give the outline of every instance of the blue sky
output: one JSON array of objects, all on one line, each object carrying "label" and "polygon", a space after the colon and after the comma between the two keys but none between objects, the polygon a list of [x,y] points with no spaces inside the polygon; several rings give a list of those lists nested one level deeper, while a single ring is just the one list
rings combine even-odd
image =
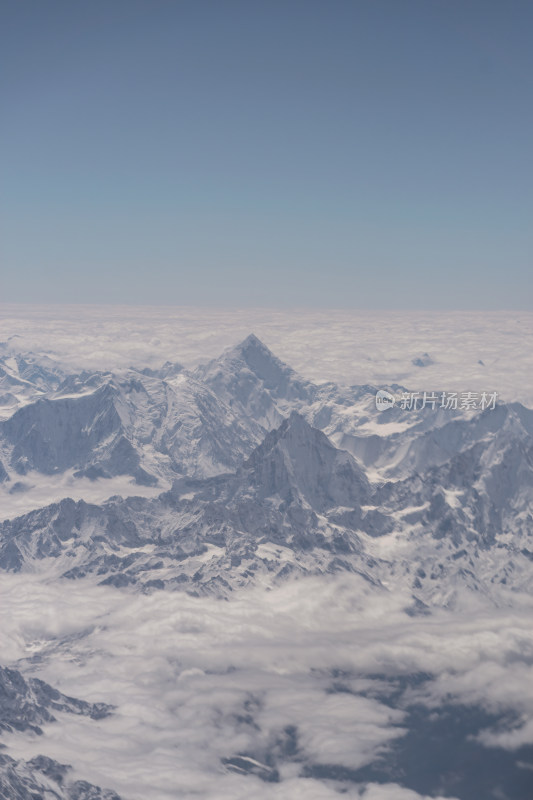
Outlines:
[{"label": "blue sky", "polygon": [[231,306],[426,309],[529,309],[533,299],[533,102],[533,4],[527,0],[212,0],[15,0],[3,4],[0,29],[1,157],[0,300],[11,302],[96,302]]}]

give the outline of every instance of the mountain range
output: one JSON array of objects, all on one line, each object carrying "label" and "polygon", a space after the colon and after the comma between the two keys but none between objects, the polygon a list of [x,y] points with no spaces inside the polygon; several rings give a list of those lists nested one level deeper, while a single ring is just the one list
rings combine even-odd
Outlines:
[{"label": "mountain range", "polygon": [[[245,587],[275,587],[301,576],[358,575],[372,588],[406,597],[404,611],[411,617],[428,615],[438,608],[453,609],[457,595],[466,590],[481,597],[494,608],[512,605],[513,594],[533,589],[533,411],[515,402],[479,411],[471,409],[376,407],[377,388],[398,394],[405,387],[345,386],[307,381],[280,360],[254,334],[216,358],[191,370],[170,361],[158,369],[68,373],[48,357],[0,350],[0,570],[59,583],[66,590],[81,579],[128,592],[148,594],[167,589],[228,600]],[[77,700],[14,667],[0,667],[0,733],[28,732],[34,735],[63,715],[82,715],[95,723],[115,712],[108,703]],[[17,758],[0,751],[0,797],[21,800],[121,800],[117,794],[74,776],[69,766],[49,757]],[[231,772],[254,775],[267,783],[281,780],[277,768],[244,752],[220,762]],[[54,486],[54,501],[46,494]]]},{"label": "mountain range", "polygon": [[[58,376],[59,369],[39,368],[35,357],[10,358],[9,382],[26,380],[15,411],[0,422],[0,474],[4,493],[29,493],[41,476],[68,475],[73,486],[81,479],[109,486],[108,500],[96,503],[66,498],[0,523],[0,568],[12,571],[51,569],[56,576],[72,579],[91,574],[100,582],[143,589],[174,587],[197,593],[225,594],[256,579],[278,581],[290,574],[327,573],[346,570],[364,575],[370,582],[389,586],[397,582],[410,587],[415,608],[451,603],[457,586],[465,585],[499,602],[498,587],[525,589],[532,586],[533,533],[533,411],[515,403],[481,411],[437,409],[375,409],[376,387],[307,382],[270,352],[253,334],[218,358],[191,371],[169,363],[159,370],[129,370],[121,374],[99,373]],[[125,475],[131,482],[130,496],[113,495],[113,479]],[[136,496],[136,487],[151,487],[151,496]]]}]

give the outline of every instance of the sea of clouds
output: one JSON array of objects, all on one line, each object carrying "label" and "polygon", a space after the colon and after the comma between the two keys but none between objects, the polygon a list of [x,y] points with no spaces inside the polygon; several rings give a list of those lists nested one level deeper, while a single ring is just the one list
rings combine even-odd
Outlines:
[{"label": "sea of clouds", "polygon": [[[0,587],[4,623],[0,633],[2,658],[55,685],[66,694],[116,705],[114,715],[99,721],[60,713],[58,722],[44,725],[44,736],[17,733],[2,738],[12,756],[28,758],[41,753],[73,765],[80,777],[114,789],[131,800],[208,799],[335,798],[342,787],[350,798],[416,800],[422,795],[392,784],[366,786],[304,776],[307,767],[318,764],[356,769],[372,761],[407,731],[405,706],[415,702],[433,710],[449,702],[480,707],[494,713],[512,710],[519,717],[511,732],[481,731],[486,745],[512,749],[533,741],[533,602],[523,596],[514,608],[488,609],[473,595],[458,597],[454,608],[415,618],[405,612],[409,597],[373,589],[359,576],[304,578],[269,590],[259,587],[242,591],[229,602],[161,591],[146,597],[82,581],[52,583],[32,576],[3,575]],[[280,779],[276,784],[233,772],[223,764],[240,753],[261,763],[275,756]],[[411,685],[393,706],[388,701],[388,691],[398,677],[421,673],[432,677],[419,687]],[[282,749],[290,731],[297,742],[297,753]]]},{"label": "sea of clouds", "polygon": [[[7,342],[16,350],[40,352],[58,360],[69,369],[118,369],[133,366],[159,366],[168,360],[190,366],[219,355],[223,348],[237,343],[253,332],[278,356],[307,378],[318,381],[331,380],[346,384],[368,384],[379,385],[397,382],[414,391],[497,391],[504,401],[518,400],[533,407],[533,312],[383,312],[336,310],[203,309],[172,307],[96,306],[39,306],[0,304],[0,341]],[[413,365],[420,358],[426,366]]]}]

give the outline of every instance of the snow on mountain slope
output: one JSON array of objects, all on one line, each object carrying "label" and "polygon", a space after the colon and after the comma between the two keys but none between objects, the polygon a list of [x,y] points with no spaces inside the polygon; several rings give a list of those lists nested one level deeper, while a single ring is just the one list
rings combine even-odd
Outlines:
[{"label": "snow on mountain slope", "polygon": [[0,432],[5,442],[12,447],[10,463],[16,473],[23,476],[30,468],[48,474],[62,472],[71,466],[82,470],[95,451],[102,450],[102,456],[94,458],[93,468],[94,478],[108,470],[130,472],[138,467],[138,462],[123,434],[123,422],[116,406],[117,392],[111,384],[107,382],[91,393],[84,393],[75,398],[41,399],[20,409],[10,418],[1,424]]},{"label": "snow on mountain slope", "polygon": [[[339,387],[332,384],[315,385],[299,377],[252,335],[222,356],[190,373],[179,365],[166,364],[161,370],[128,370],[117,374],[84,372],[66,377],[61,384],[0,422],[0,458],[6,471],[21,475],[32,469],[52,475],[73,468],[79,477],[104,478],[129,474],[139,484],[155,484],[158,479],[171,479],[177,475],[204,477],[235,469],[271,429],[296,409],[314,426],[324,430],[336,444],[351,451],[368,466],[376,465],[366,456],[369,444],[390,464],[389,444],[391,427],[398,432],[411,427],[415,433],[444,425],[448,418],[441,413],[403,412],[397,408],[375,415],[375,387]],[[378,441],[370,437],[376,431],[384,434]]]},{"label": "snow on mountain slope", "polygon": [[335,506],[358,507],[367,501],[370,493],[367,478],[348,452],[336,449],[322,432],[312,427],[295,411],[276,429],[269,433],[244,464],[244,468],[248,473],[250,485],[256,489],[259,499],[276,495],[286,502],[290,502],[297,491],[302,504],[307,504],[317,513],[323,512]]},{"label": "snow on mountain slope", "polygon": [[76,476],[94,479],[130,474],[139,485],[155,484],[159,478],[177,474],[210,475],[235,467],[242,455],[254,446],[261,428],[254,421],[241,420],[205,386],[189,375],[172,373],[166,380],[131,371],[119,376],[96,374],[69,379],[50,395],[28,404],[0,423],[0,439],[3,462],[10,467],[15,475],[24,475],[32,469],[50,476],[74,467]]},{"label": "snow on mountain slope", "polygon": [[447,462],[395,482],[370,485],[362,468],[348,452],[339,449],[295,412],[269,433],[235,472],[202,479],[186,476],[175,481],[172,489],[156,498],[112,498],[101,506],[67,500],[0,525],[0,567],[12,571],[36,571],[71,578],[93,575],[101,582],[122,586],[137,585],[146,590],[168,587],[223,595],[253,581],[277,581],[292,573],[358,572],[373,584],[409,586],[415,604],[448,604],[461,584],[482,593],[497,603],[501,585],[527,590],[533,585],[532,554],[533,469],[531,437],[527,429],[531,413],[520,407],[472,419],[456,442],[475,441],[472,446],[454,450]]},{"label": "snow on mountain slope", "polygon": [[[76,577],[91,573],[118,584],[139,583],[147,588],[166,584],[209,591],[221,581],[228,590],[250,580],[257,569],[277,574],[276,559],[267,558],[263,566],[258,545],[265,543],[283,549],[302,571],[327,570],[336,553],[348,553],[356,548],[358,539],[352,530],[356,521],[364,529],[368,523],[360,507],[369,499],[369,484],[350,454],[336,449],[320,431],[312,428],[295,412],[269,435],[236,472],[204,480],[186,478],[176,481],[171,491],[153,500],[133,497],[126,501],[116,498],[100,506],[67,500],[0,525],[0,566],[9,570],[53,569],[59,576]],[[341,514],[344,526],[329,519]]]},{"label": "snow on mountain slope", "polygon": [[70,780],[69,775],[72,767],[44,756],[37,756],[29,760],[20,759],[16,760],[7,755],[0,753],[0,796],[9,800],[60,800],[120,800],[119,796],[113,791],[104,789],[82,780]]},{"label": "snow on mountain slope", "polygon": [[[394,409],[377,412],[372,387],[316,386],[302,379],[253,336],[193,373],[167,364],[161,372],[130,370],[115,376],[102,372],[68,377],[52,394],[22,408],[0,424],[5,491],[14,491],[16,475],[72,473],[74,478],[112,481],[114,476],[128,476],[140,484],[175,485],[158,498],[112,498],[101,506],[66,500],[1,525],[0,564],[5,569],[38,569],[39,561],[58,558],[53,573],[73,577],[90,573],[120,584],[138,583],[146,588],[169,585],[224,593],[264,572],[272,575],[354,568],[380,583],[400,574],[421,602],[450,596],[461,581],[493,594],[490,584],[516,580],[521,586],[529,584],[533,482],[531,468],[533,413],[518,403],[479,413]],[[449,587],[436,596],[434,587],[435,576],[448,576]],[[491,550],[491,563],[472,569],[480,561],[479,548]],[[278,548],[279,558],[260,558],[263,547]],[[372,469],[372,485],[364,472]],[[382,536],[388,547],[375,541]]]},{"label": "snow on mountain slope", "polygon": [[242,342],[205,366],[198,367],[195,373],[222,400],[232,408],[237,407],[240,416],[254,419],[266,430],[278,426],[287,411],[298,405],[310,403],[317,389],[313,384],[300,378],[293,370],[277,358],[255,335],[251,334]]},{"label": "snow on mountain slope", "polygon": [[[499,433],[502,440],[508,437],[522,439],[531,437],[533,430],[533,412],[521,405],[515,403],[476,413],[460,411],[433,410],[405,411],[393,409],[398,420],[409,420],[402,429],[386,434],[386,425],[384,434],[380,435],[377,425],[370,434],[365,433],[363,425],[353,433],[346,433],[337,438],[338,445],[347,449],[367,466],[380,471],[384,478],[397,478],[445,463],[455,454],[482,440],[487,440]],[[382,415],[390,414],[386,410]]]},{"label": "snow on mountain slope", "polygon": [[[95,721],[100,720],[112,713],[112,707],[104,703],[90,703],[66,696],[42,680],[35,678],[25,679],[19,670],[0,667],[0,736],[5,733],[24,732],[39,736],[43,735],[42,726],[57,722],[57,715],[73,714],[86,717]],[[34,800],[42,798],[55,798],[59,800],[121,800],[115,792],[103,790],[85,781],[69,779],[70,766],[59,763],[45,756],[36,756],[30,760],[16,759],[0,751],[0,797],[12,800]]]},{"label": "snow on mountain slope", "polygon": [[19,408],[30,402],[55,390],[66,375],[58,364],[45,356],[36,357],[33,353],[22,355],[12,351],[0,342],[0,419],[9,417]]},{"label": "snow on mountain slope", "polygon": [[51,686],[39,679],[25,679],[19,671],[0,666],[0,694],[2,698],[2,715],[0,721],[0,731],[19,731],[30,730],[39,735],[42,733],[40,725],[55,721],[54,712],[59,712],[83,715],[95,720],[101,719],[112,712],[111,706],[101,703],[92,704],[63,695]]}]

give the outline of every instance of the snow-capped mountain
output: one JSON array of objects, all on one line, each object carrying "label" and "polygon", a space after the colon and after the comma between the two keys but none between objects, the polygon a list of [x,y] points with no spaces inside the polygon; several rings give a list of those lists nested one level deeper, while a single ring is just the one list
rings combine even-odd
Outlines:
[{"label": "snow-capped mountain", "polygon": [[[66,378],[0,422],[0,457],[6,470],[14,478],[32,471],[52,475],[73,469],[75,477],[107,478],[122,474],[131,476],[139,484],[156,484],[159,479],[172,479],[178,475],[204,477],[235,469],[262,440],[266,432],[276,427],[295,409],[311,423],[332,437],[336,444],[359,455],[353,432],[369,437],[364,424],[372,424],[378,434],[392,419],[375,414],[373,406],[375,387],[339,387],[333,384],[315,385],[301,378],[272,354],[254,335],[206,365],[190,372],[177,365],[166,364],[161,370],[130,370],[119,374],[83,372]],[[400,413],[400,427],[424,428],[424,415]],[[434,426],[445,423],[437,413],[431,421]],[[390,412],[397,419],[398,410]]]},{"label": "snow-capped mountain", "polygon": [[0,731],[19,731],[30,730],[37,734],[41,734],[40,725],[55,721],[54,712],[58,712],[82,715],[97,721],[112,712],[112,708],[102,703],[95,703],[91,704],[64,695],[43,681],[35,678],[26,680],[18,670],[10,669],[0,666],[0,692],[2,699],[2,716],[0,720]]},{"label": "snow-capped mountain", "polygon": [[19,408],[27,403],[54,391],[65,377],[65,371],[51,359],[45,356],[35,356],[31,354],[20,355],[5,343],[0,343],[0,420],[9,417]]},{"label": "snow-capped mountain", "polygon": [[70,765],[62,764],[57,761],[44,756],[38,756],[29,760],[20,759],[16,760],[6,754],[0,753],[0,796],[10,800],[38,800],[52,798],[56,800],[120,800],[119,796],[114,791],[101,788],[83,780],[71,780],[69,774],[72,769]]},{"label": "snow-capped mountain", "polygon": [[[57,722],[56,714],[73,714],[87,717],[92,720],[99,720],[112,713],[112,708],[104,703],[89,703],[66,696],[40,679],[32,678],[26,680],[20,671],[0,666],[0,699],[1,705],[0,732],[29,732],[42,736],[41,725]],[[116,793],[102,789],[82,780],[69,779],[70,766],[40,755],[30,760],[15,759],[4,753],[0,753],[0,797],[21,800],[32,800],[43,797],[64,800],[120,800]]]},{"label": "snow-capped mountain", "polygon": [[[374,633],[374,610],[358,632],[362,639],[375,636],[379,654],[373,652],[359,671],[343,666],[345,648],[326,669],[311,642],[313,678],[297,703],[295,686],[310,679],[304,670],[290,687],[287,706],[276,682],[286,673],[287,663],[257,677],[253,667],[237,679],[244,681],[244,697],[221,718],[219,689],[234,673],[234,633],[228,646],[228,663],[181,662],[189,633],[195,639],[199,624],[185,620],[176,640],[174,622],[163,630],[180,654],[156,657],[167,664],[161,677],[155,667],[154,686],[169,684],[169,719],[158,705],[148,713],[140,700],[130,708],[126,663],[132,643],[120,648],[131,618],[138,625],[134,609],[162,609],[149,619],[149,642],[155,618],[160,626],[175,597],[180,602],[217,603],[223,628],[231,622],[222,612],[239,606],[238,598],[283,593],[283,604],[303,578],[325,588],[358,581],[372,601],[397,604],[397,620],[421,625],[452,612],[464,594],[500,615],[533,589],[533,412],[519,403],[483,410],[376,408],[376,387],[307,382],[252,335],[204,365],[191,369],[169,362],[159,369],[66,373],[32,355],[5,354],[4,389],[11,389],[0,422],[0,576],[53,590],[80,613],[89,594],[96,606],[75,636],[56,634],[56,625],[36,639],[31,623],[21,636],[27,641],[24,657],[2,659],[8,666],[0,668],[0,735],[9,747],[0,753],[0,795],[10,800],[126,800],[140,796],[125,771],[109,762],[121,756],[123,733],[135,742],[132,718],[153,713],[156,744],[148,756],[157,769],[161,747],[172,760],[186,747],[165,744],[191,697],[202,702],[198,679],[216,682],[208,718],[203,720],[201,732],[217,731],[208,751],[218,770],[229,779],[283,787],[291,775],[345,791],[360,780],[400,780],[411,755],[407,736],[404,750],[397,746],[390,769],[381,769],[379,740],[371,769],[364,757],[354,761],[340,734],[328,750],[333,718],[348,730],[371,706],[390,740],[402,736],[398,727],[408,708],[412,719],[421,714],[417,686],[432,685],[431,665],[412,675],[423,648],[411,646],[411,627],[393,655],[385,651],[396,631],[379,617],[386,634]],[[94,758],[79,764],[75,749],[63,743],[55,749],[54,731],[64,729],[96,742],[100,735],[115,735],[119,747],[101,772],[94,769]],[[121,618],[116,653],[112,659],[90,643],[106,637],[107,602],[119,595],[128,604]],[[88,663],[88,700],[82,685],[69,691],[55,680],[54,659],[60,659],[63,680]],[[390,675],[407,652],[401,691]],[[237,734],[223,747],[219,725],[237,726]],[[464,733],[465,748],[483,733],[481,722]],[[308,719],[309,692],[321,702],[317,718]],[[99,680],[99,669],[106,671],[123,704]],[[151,685],[151,672],[141,665],[137,685]],[[266,687],[274,680],[274,709],[265,706]],[[509,759],[505,786],[510,787],[516,768]],[[445,783],[449,795],[457,781],[451,772]],[[360,741],[366,743],[373,728],[363,726]],[[45,680],[34,677],[41,667],[50,670]],[[181,682],[191,681],[192,693],[183,693]],[[185,714],[185,731],[197,712]],[[365,604],[352,598],[347,611]],[[450,658],[451,674],[461,658]],[[392,392],[407,391],[397,385],[387,387]],[[304,613],[303,631],[312,623]],[[434,796],[440,785],[428,783]]]},{"label": "snow-capped mountain", "polygon": [[220,357],[197,369],[195,374],[229,407],[237,409],[240,416],[253,419],[267,429],[278,426],[287,411],[299,405],[310,405],[318,389],[311,383],[302,379],[289,367],[277,358],[255,335],[251,334],[243,342],[226,352]]},{"label": "snow-capped mountain", "polygon": [[127,474],[138,484],[161,484],[158,497],[112,497],[100,505],[66,499],[0,524],[0,567],[11,571],[50,569],[58,576],[74,578],[90,574],[115,585],[138,585],[146,589],[168,586],[223,594],[266,575],[276,581],[291,573],[324,573],[341,570],[357,571],[375,583],[405,582],[417,603],[447,603],[462,582],[495,598],[498,584],[531,586],[533,483],[533,412],[516,403],[471,415],[441,411],[376,411],[372,387],[317,386],[303,380],[277,358],[254,336],[193,373],[166,365],[162,375],[130,371],[123,376],[95,375],[70,378],[49,396],[26,405],[0,424],[4,445],[5,487],[20,475],[74,470],[73,477],[106,478]]}]

